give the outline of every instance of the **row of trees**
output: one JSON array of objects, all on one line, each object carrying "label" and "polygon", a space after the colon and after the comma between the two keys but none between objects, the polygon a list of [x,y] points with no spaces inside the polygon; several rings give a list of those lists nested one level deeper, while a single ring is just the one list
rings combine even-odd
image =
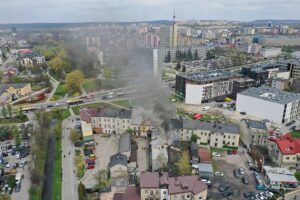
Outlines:
[{"label": "row of trees", "polygon": [[180,61],[179,63],[178,61],[177,64],[175,68],[177,71],[181,70],[181,72],[186,72],[186,66],[185,65],[181,65]]},{"label": "row of trees", "polygon": [[[191,52],[193,51],[189,48],[187,52],[186,51],[182,51],[178,49],[176,51],[176,56],[175,54],[176,61],[180,62],[183,61],[188,61],[199,60],[199,57],[198,52],[196,49],[194,53]],[[169,50],[165,56],[164,61],[166,63],[172,62],[171,61],[171,53]]]}]

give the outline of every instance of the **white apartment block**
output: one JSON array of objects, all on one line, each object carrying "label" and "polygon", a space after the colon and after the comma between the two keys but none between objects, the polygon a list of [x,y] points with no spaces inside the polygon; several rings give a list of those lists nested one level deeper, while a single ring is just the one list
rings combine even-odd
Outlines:
[{"label": "white apartment block", "polygon": [[276,89],[269,87],[264,86],[257,88],[249,88],[249,89],[237,94],[236,111],[241,112],[245,112],[250,115],[257,117],[261,119],[266,119],[274,123],[281,124],[286,123],[292,120],[298,119],[300,116],[300,96],[299,94],[287,92]]},{"label": "white apartment block", "polygon": [[261,56],[263,56],[265,58],[277,57],[278,56],[281,54],[281,48],[262,48],[260,51]]}]

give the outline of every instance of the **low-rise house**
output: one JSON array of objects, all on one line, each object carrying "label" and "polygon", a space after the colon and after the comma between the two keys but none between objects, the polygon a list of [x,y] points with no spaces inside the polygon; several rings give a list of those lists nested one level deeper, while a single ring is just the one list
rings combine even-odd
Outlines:
[{"label": "low-rise house", "polygon": [[32,92],[30,83],[19,83],[15,84],[0,84],[0,103],[3,104],[8,103],[18,98],[18,97],[22,97],[27,95],[31,93]]},{"label": "low-rise house", "polygon": [[98,133],[99,134],[103,133],[110,134],[120,134],[129,129],[131,125],[131,123],[132,111],[130,110],[121,109],[103,108],[84,108],[80,110],[80,116],[84,116],[84,118],[89,118],[89,120],[94,133]]},{"label": "low-rise house", "polygon": [[23,58],[20,63],[22,66],[29,67],[33,66],[33,60],[27,57],[25,58]]},{"label": "low-rise house", "polygon": [[229,147],[238,147],[239,141],[239,127],[234,124],[226,124],[216,123],[204,122],[199,120],[185,119],[177,119],[178,123],[176,128],[179,135],[181,141],[190,141],[193,134],[194,134],[198,137],[197,144],[208,144],[212,147],[220,148],[228,146]]},{"label": "low-rise house", "polygon": [[251,120],[246,119],[241,121],[240,125],[241,124],[240,128],[241,132],[241,139],[248,149],[250,148],[250,145],[265,146],[266,148],[269,137],[269,134],[267,128],[266,123],[265,121],[261,121]]},{"label": "low-rise house", "polygon": [[46,57],[42,56],[36,55],[38,56],[33,57],[33,59],[32,59],[35,64],[40,65],[45,63],[45,58]]},{"label": "low-rise house", "polygon": [[144,116],[143,115],[143,111],[139,109],[134,109],[133,113],[132,114],[132,118],[131,129],[132,129],[134,134],[137,136],[147,137],[150,131],[155,128],[155,127],[152,121]]},{"label": "low-rise house", "polygon": [[207,147],[203,146],[201,146],[198,150],[198,155],[200,159],[200,162],[203,163],[211,163],[212,159],[211,156],[210,151]]},{"label": "low-rise house", "polygon": [[268,151],[270,159],[278,166],[281,167],[289,168],[300,169],[300,139],[295,138],[291,136],[288,134],[285,135],[278,138],[271,138],[268,145]]},{"label": "low-rise house", "polygon": [[4,69],[3,72],[3,78],[2,82],[6,82],[6,83],[10,82],[11,78],[12,78],[18,75],[18,69],[17,69],[14,67],[8,67]]},{"label": "low-rise house", "polygon": [[199,163],[198,166],[198,175],[203,178],[209,178],[213,176],[213,168],[211,163]]},{"label": "low-rise house", "polygon": [[125,155],[118,153],[110,157],[110,161],[108,166],[109,168],[110,174],[112,178],[126,177],[128,175],[127,158]]},{"label": "low-rise house", "polygon": [[162,168],[166,168],[168,163],[168,146],[169,146],[166,139],[159,129],[154,129],[151,131],[150,150],[151,148],[150,157],[151,161],[150,164],[153,171],[155,171]]},{"label": "low-rise house", "polygon": [[267,166],[263,166],[263,168],[262,172],[264,175],[271,189],[281,189],[294,188],[298,186],[298,182],[294,175],[294,173],[289,170],[285,168],[273,167]]},{"label": "low-rise house", "polygon": [[186,176],[170,177],[166,174],[161,174],[157,172],[141,172],[140,177],[140,185],[141,193],[140,191],[141,199],[142,200],[158,199],[163,200],[188,199],[201,200],[205,200],[207,197],[207,185],[200,180],[198,176]]}]

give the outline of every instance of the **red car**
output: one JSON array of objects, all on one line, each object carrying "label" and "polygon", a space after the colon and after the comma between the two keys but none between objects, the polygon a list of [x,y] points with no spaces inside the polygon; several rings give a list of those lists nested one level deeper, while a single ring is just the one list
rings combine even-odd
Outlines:
[{"label": "red car", "polygon": [[96,167],[93,165],[88,165],[86,169],[94,169]]},{"label": "red car", "polygon": [[94,162],[97,160],[95,159],[85,159],[85,163]]}]

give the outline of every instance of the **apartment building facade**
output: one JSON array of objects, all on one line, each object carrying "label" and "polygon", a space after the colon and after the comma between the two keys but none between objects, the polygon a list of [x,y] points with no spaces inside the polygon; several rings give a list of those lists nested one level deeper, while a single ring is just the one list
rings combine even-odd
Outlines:
[{"label": "apartment building facade", "polygon": [[94,133],[119,134],[120,134],[127,130],[131,128],[132,111],[130,110],[121,109],[101,108],[83,108],[80,112],[81,120],[88,121],[89,121],[91,126]]},{"label": "apartment building facade", "polygon": [[233,81],[242,79],[242,75],[224,71],[220,70],[211,71],[211,72],[187,74],[176,75],[176,83],[175,87],[176,93],[184,98],[186,104],[190,104],[199,105],[204,102],[208,102],[215,99],[220,98],[226,97],[232,94],[233,90]]},{"label": "apartment building facade", "polygon": [[277,166],[287,168],[300,169],[300,139],[293,138],[293,137],[287,134],[278,138],[274,139],[270,139],[270,141],[268,145],[268,148],[269,156],[271,159]]},{"label": "apartment building facade", "polygon": [[239,127],[233,124],[224,124],[205,122],[197,120],[185,119],[177,119],[170,123],[177,123],[176,129],[181,141],[190,141],[193,134],[198,137],[197,144],[208,144],[212,147],[220,148],[228,146],[229,147],[238,147],[240,135],[239,131]]}]

